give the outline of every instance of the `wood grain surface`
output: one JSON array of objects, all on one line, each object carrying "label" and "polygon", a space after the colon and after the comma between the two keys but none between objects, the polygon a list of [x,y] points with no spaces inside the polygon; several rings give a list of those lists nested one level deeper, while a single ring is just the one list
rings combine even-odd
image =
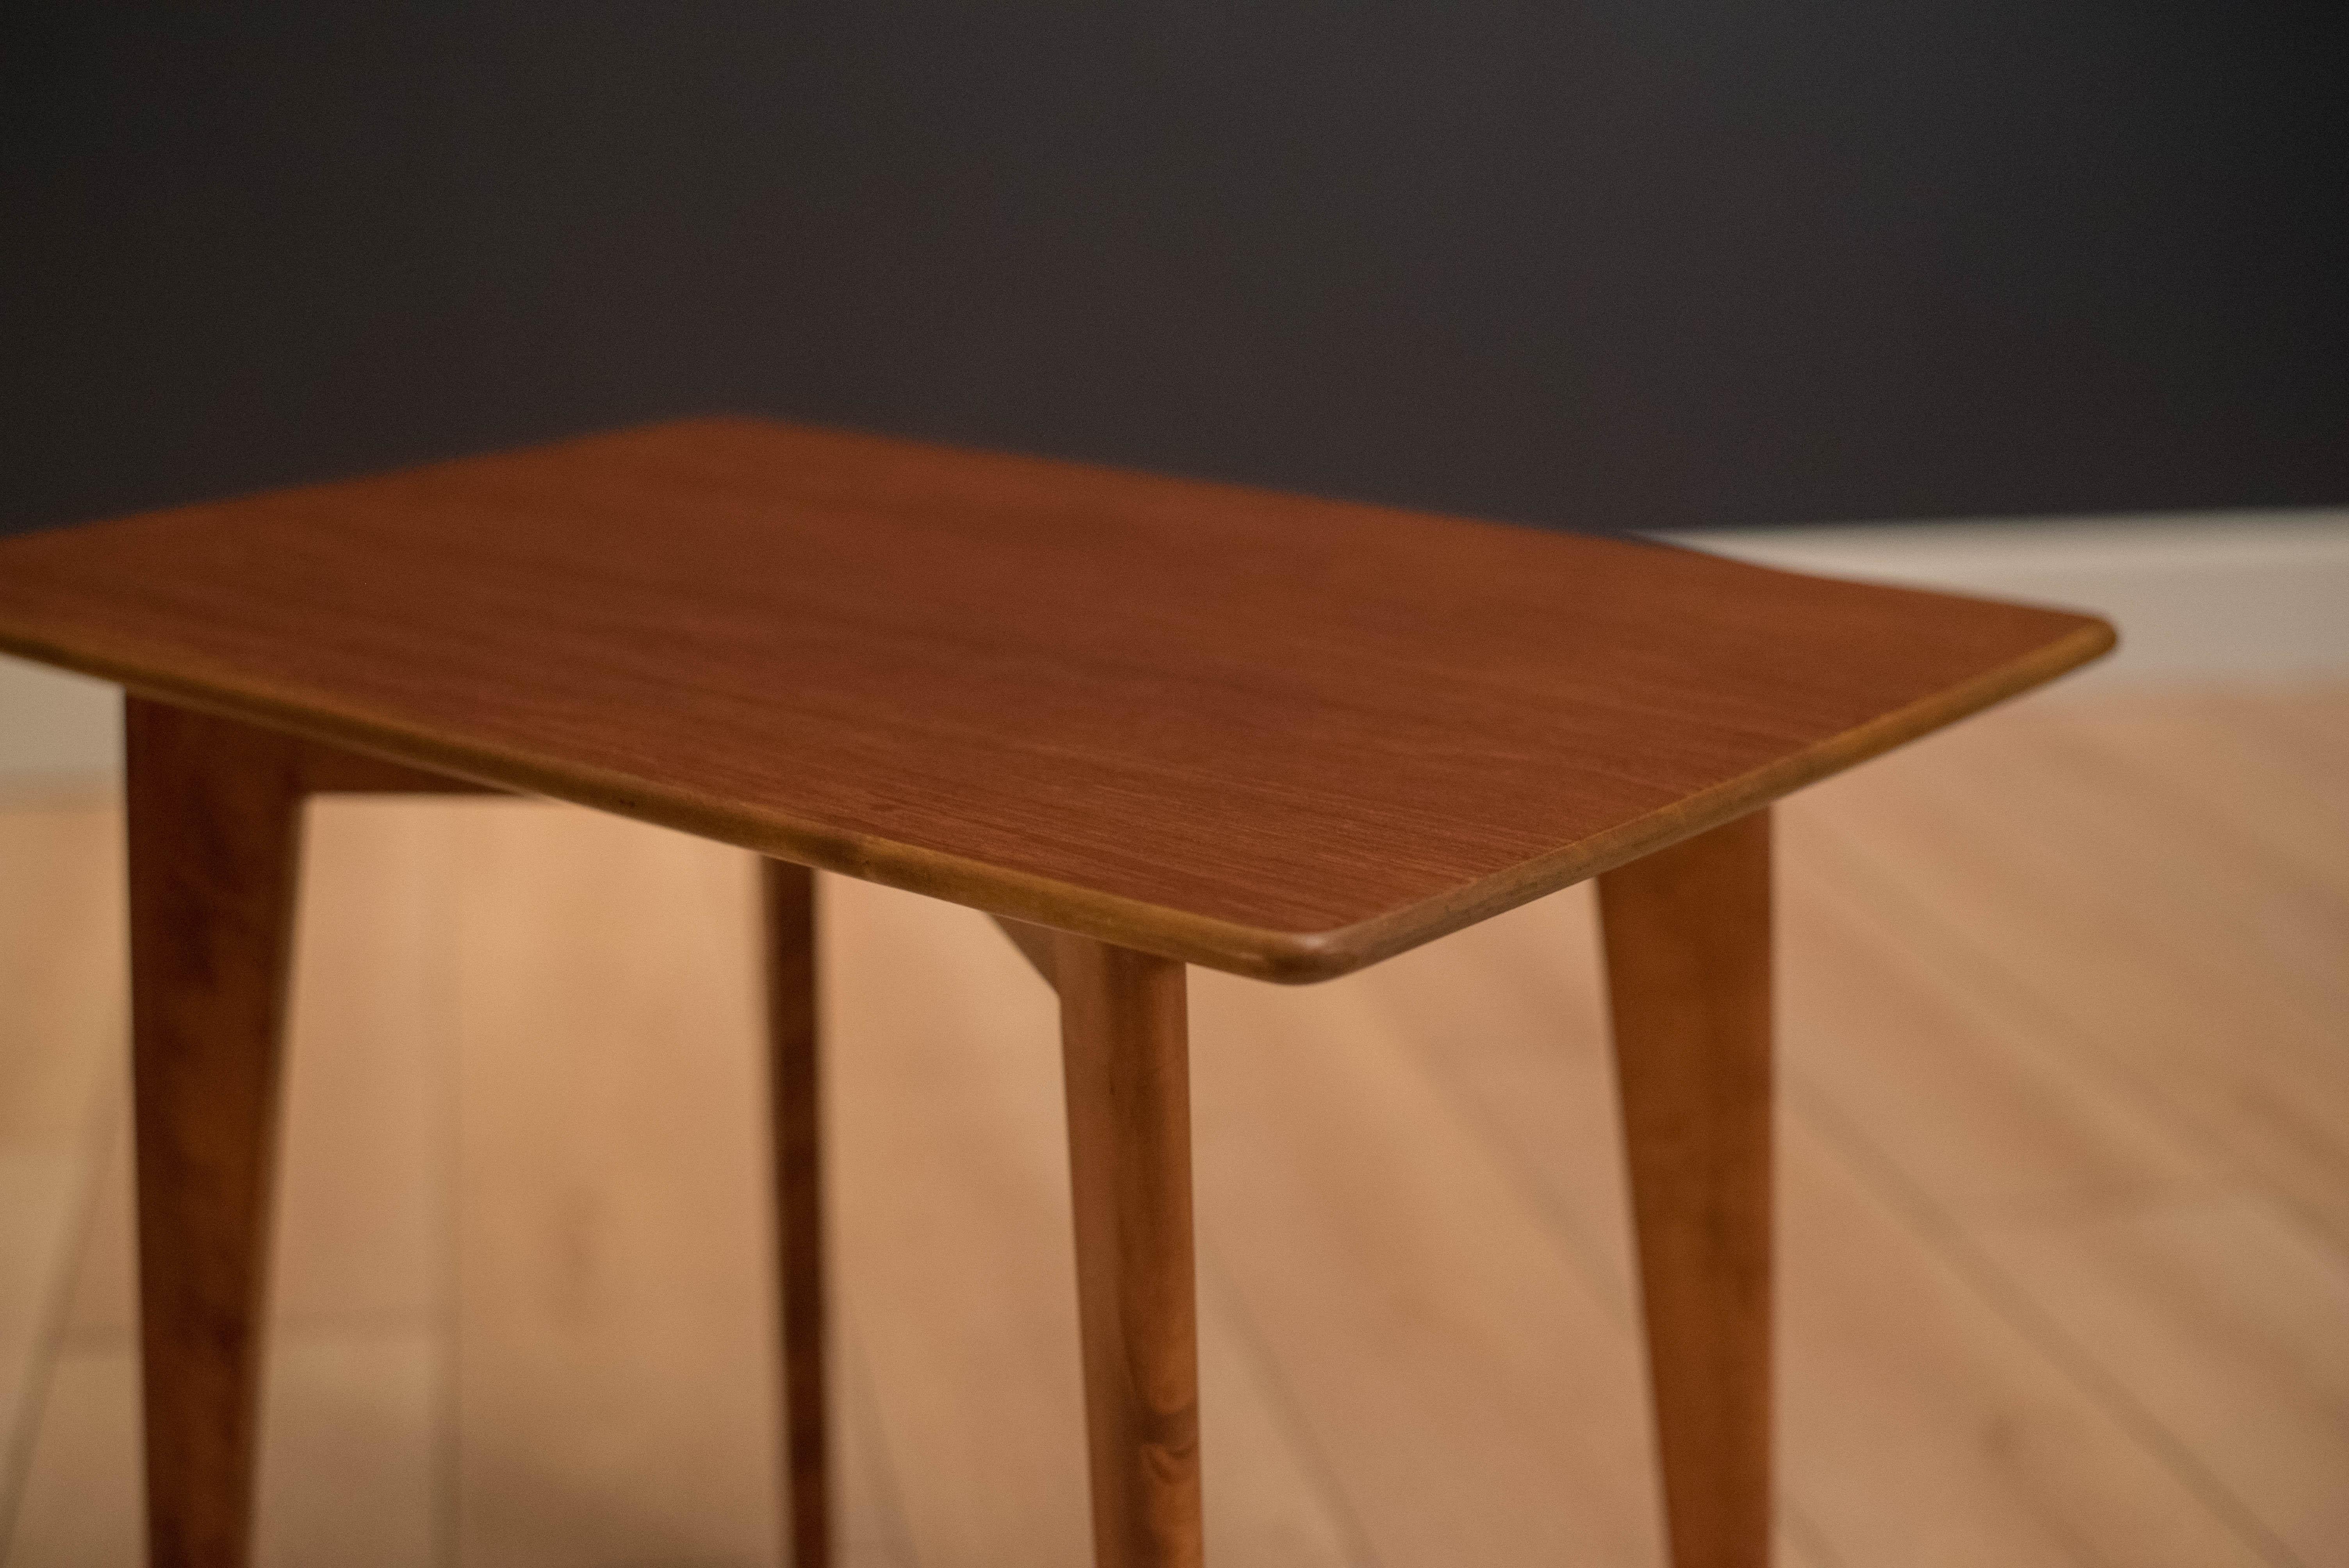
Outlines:
[{"label": "wood grain surface", "polygon": [[299,861],[304,746],[286,737],[135,698],[126,706],[126,795],[132,987],[132,1052],[150,1559],[153,1568],[242,1568],[251,1536],[279,1079]]},{"label": "wood grain surface", "polygon": [[1603,875],[1599,883],[1612,1029],[1671,1560],[1676,1568],[1769,1568],[1772,1537],[1772,1025],[1770,815],[1765,809]]},{"label": "wood grain surface", "polygon": [[1382,957],[1671,842],[2056,675],[2111,646],[2110,628],[2081,615],[1785,574],[1682,551],[739,419],[690,421],[0,542],[0,648],[439,772],[581,803],[1164,955],[1278,980],[1317,980]]},{"label": "wood grain surface", "polygon": [[160,1568],[234,1568],[249,1558],[283,1047],[305,796],[326,793],[473,793],[486,787],[180,707],[131,696],[124,707],[141,1336],[150,1561]]},{"label": "wood grain surface", "polygon": [[1196,1291],[1195,1281],[1185,975],[1181,965],[1076,937],[1061,937],[1054,965],[1061,996],[1072,1206],[1096,1568],[1200,1568],[1202,1550]]},{"label": "wood grain surface", "polygon": [[766,859],[761,862],[779,1286],[785,1517],[791,1568],[828,1568],[833,1561],[828,1450],[827,1293],[825,1275],[823,1206],[817,937],[813,873],[804,867]]}]

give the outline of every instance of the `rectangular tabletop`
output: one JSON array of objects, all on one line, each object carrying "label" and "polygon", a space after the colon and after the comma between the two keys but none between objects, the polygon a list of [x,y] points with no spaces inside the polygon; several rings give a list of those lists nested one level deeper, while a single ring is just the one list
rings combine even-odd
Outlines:
[{"label": "rectangular tabletop", "polygon": [[738,418],[685,422],[0,541],[0,647],[179,701],[492,785],[566,799],[1188,961],[1291,982],[1340,974],[1642,854],[2047,679],[2110,648],[2111,627],[2083,614],[1784,573],[1691,552]]}]

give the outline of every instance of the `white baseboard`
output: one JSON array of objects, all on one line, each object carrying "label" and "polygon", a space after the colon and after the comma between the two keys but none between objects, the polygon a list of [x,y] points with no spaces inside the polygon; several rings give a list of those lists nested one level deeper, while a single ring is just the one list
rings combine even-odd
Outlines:
[{"label": "white baseboard", "polygon": [[2349,509],[2197,513],[2165,516],[1963,521],[1691,532],[1667,536],[1679,542],[1765,564],[1821,574],[1940,588],[2096,612],[2119,626],[2118,650],[2064,684],[2072,691],[2191,682],[2266,682],[2349,677]]},{"label": "white baseboard", "polygon": [[[1692,532],[1670,535],[1675,542],[1766,564],[1817,573],[1930,586],[2097,611],[2121,626],[2120,650],[2069,684],[2070,690],[2197,682],[2349,678],[2349,509],[2031,521],[1992,521]],[[0,656],[0,779],[88,782],[119,777],[119,688]]]},{"label": "white baseboard", "polygon": [[70,786],[119,778],[121,763],[120,687],[0,655],[0,782],[14,786],[54,780]]}]

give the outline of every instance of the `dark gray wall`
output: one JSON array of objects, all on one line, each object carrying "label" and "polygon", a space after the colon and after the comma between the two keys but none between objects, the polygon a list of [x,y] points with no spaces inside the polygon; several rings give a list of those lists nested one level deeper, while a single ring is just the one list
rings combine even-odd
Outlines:
[{"label": "dark gray wall", "polygon": [[2045,0],[1617,0],[1592,5],[433,5],[158,8],[23,5],[0,12],[0,528],[36,525],[692,410],[740,408],[1594,528],[2349,500],[2349,119],[2333,4],[2303,7]]}]

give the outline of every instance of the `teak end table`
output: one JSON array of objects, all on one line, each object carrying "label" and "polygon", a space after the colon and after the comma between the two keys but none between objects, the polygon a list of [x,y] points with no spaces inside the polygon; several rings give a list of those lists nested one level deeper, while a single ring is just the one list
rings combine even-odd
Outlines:
[{"label": "teak end table", "polygon": [[747,848],[765,861],[790,1543],[802,1568],[828,1560],[812,867],[952,900],[994,915],[1061,995],[1096,1561],[1118,1568],[1196,1564],[1201,1555],[1185,965],[1297,983],[1340,975],[1583,879],[1598,877],[1671,1550],[1678,1568],[1764,1564],[1771,1517],[1771,800],[2098,656],[2113,631],[2082,614],[1791,575],[1687,552],[742,419],[683,422],[0,542],[0,649],[125,685],[137,1181],[151,1563],[218,1568],[243,1563],[250,1537],[272,1150],[303,799],[316,791],[504,790],[568,800]]}]

